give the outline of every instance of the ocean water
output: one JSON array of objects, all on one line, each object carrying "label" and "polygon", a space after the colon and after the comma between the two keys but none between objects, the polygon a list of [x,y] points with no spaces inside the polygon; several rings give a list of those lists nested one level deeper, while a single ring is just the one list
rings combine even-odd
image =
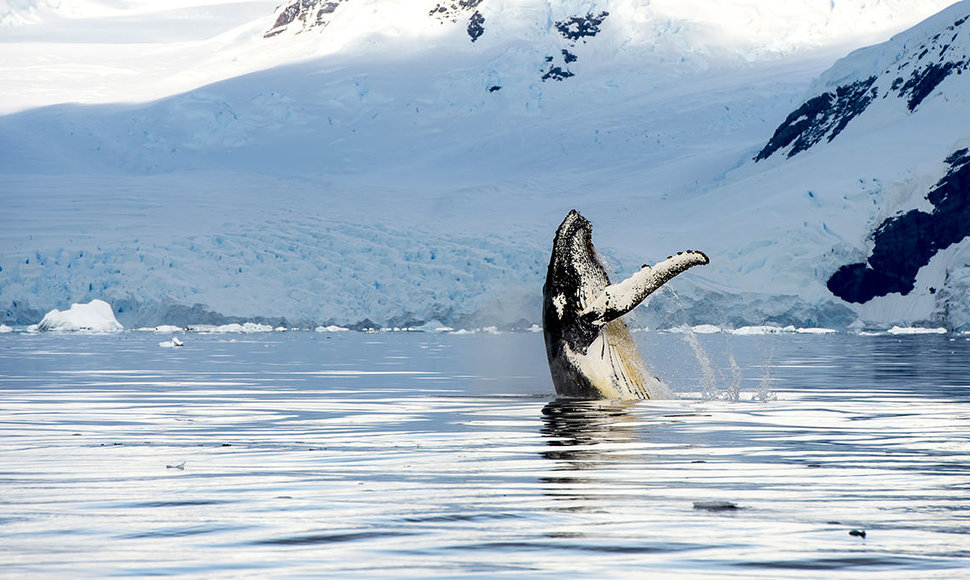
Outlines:
[{"label": "ocean water", "polygon": [[160,347],[171,335],[129,331],[114,335],[0,334],[0,578],[139,577],[244,578],[289,577],[561,577],[834,578],[964,578],[970,576],[970,341],[960,336],[691,335],[638,333],[641,350],[679,398],[623,404],[557,401],[552,392],[540,334],[311,333],[287,332],[246,335],[184,334],[182,348]]}]

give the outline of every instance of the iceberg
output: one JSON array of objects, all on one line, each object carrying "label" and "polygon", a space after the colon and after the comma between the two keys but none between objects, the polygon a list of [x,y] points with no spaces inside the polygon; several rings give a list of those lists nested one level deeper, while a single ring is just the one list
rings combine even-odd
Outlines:
[{"label": "iceberg", "polygon": [[69,310],[65,311],[54,309],[46,314],[37,327],[37,331],[71,331],[94,332],[119,332],[125,329],[116,319],[111,306],[106,301],[96,299],[86,304],[72,304]]},{"label": "iceberg", "polygon": [[329,332],[340,332],[349,331],[349,329],[345,327],[340,326],[331,324],[326,326],[317,326],[314,331],[320,333]]}]

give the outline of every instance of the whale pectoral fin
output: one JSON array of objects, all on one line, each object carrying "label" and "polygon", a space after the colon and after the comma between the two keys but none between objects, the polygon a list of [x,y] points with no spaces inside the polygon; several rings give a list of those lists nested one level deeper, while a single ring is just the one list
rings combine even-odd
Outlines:
[{"label": "whale pectoral fin", "polygon": [[640,270],[622,282],[607,286],[582,312],[581,316],[598,325],[603,325],[630,311],[652,293],[675,276],[694,266],[709,264],[709,259],[703,252],[690,250],[667,258],[652,267],[644,265]]}]

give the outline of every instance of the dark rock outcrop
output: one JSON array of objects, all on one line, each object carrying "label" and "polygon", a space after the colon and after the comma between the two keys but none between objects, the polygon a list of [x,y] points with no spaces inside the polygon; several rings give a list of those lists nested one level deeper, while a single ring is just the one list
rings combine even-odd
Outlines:
[{"label": "dark rock outcrop", "polygon": [[267,38],[275,36],[287,30],[292,26],[296,28],[297,33],[310,28],[324,28],[329,24],[331,17],[341,5],[350,0],[335,0],[331,1],[311,0],[298,0],[289,4],[280,6],[277,10],[277,17],[274,24],[263,36]]},{"label": "dark rock outcrop", "polygon": [[846,127],[851,120],[864,111],[877,96],[877,89],[871,85],[877,80],[875,76],[851,84],[840,86],[833,92],[826,92],[809,100],[789,115],[786,119],[776,130],[772,137],[755,158],[755,162],[766,159],[779,150],[791,146],[787,154],[789,158],[810,148],[824,138],[831,142]]},{"label": "dark rock outcrop", "polygon": [[458,2],[444,3],[439,3],[429,12],[429,16],[436,18],[442,22],[449,21],[456,24],[467,12],[474,11],[469,18],[466,28],[469,37],[473,43],[485,33],[484,22],[485,24],[485,18],[477,8],[482,4],[483,0],[459,0]]},{"label": "dark rock outcrop", "polygon": [[855,80],[841,84],[837,88],[809,98],[786,118],[754,159],[759,162],[787,149],[786,156],[790,158],[811,148],[823,140],[829,142],[836,138],[850,122],[872,106],[880,95],[882,100],[895,99],[903,102],[911,115],[953,74],[961,74],[970,68],[967,35],[967,17],[963,17],[944,27],[937,33],[920,42],[900,43],[901,54],[890,53],[886,56],[894,63],[884,70],[866,72],[864,78],[857,73]]},{"label": "dark rock outcrop", "polygon": [[484,26],[485,20],[484,16],[480,12],[476,11],[470,18],[466,30],[473,43],[484,34],[485,30]]},{"label": "dark rock outcrop", "polygon": [[554,26],[563,38],[569,41],[568,48],[561,49],[561,64],[555,63],[556,57],[550,56],[546,57],[546,63],[550,64],[543,72],[541,80],[551,80],[562,81],[575,75],[567,66],[572,63],[578,61],[578,57],[571,49],[575,48],[577,41],[586,42],[586,38],[594,37],[601,32],[600,26],[610,13],[603,11],[596,15],[589,13],[584,16],[574,16],[554,23]]},{"label": "dark rock outcrop", "polygon": [[827,286],[832,293],[847,302],[862,303],[893,293],[908,294],[914,289],[917,274],[922,267],[928,264],[936,253],[970,236],[970,151],[965,148],[955,152],[946,159],[950,171],[928,192],[926,199],[934,206],[931,213],[915,210],[885,220],[872,234],[874,245],[867,262],[844,265],[828,279]]},{"label": "dark rock outcrop", "polygon": [[600,31],[599,27],[609,14],[609,12],[603,11],[595,16],[591,13],[584,16],[574,16],[564,20],[555,22],[555,26],[562,36],[568,40],[575,41],[588,37],[596,36]]}]

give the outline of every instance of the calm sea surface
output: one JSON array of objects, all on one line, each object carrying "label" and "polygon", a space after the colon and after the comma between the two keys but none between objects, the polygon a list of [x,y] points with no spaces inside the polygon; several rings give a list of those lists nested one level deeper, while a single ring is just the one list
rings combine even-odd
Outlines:
[{"label": "calm sea surface", "polygon": [[636,334],[646,358],[680,398],[627,404],[564,402],[553,397],[540,334],[309,333],[289,332],[243,335],[183,334],[184,348],[159,347],[172,336],[130,331],[114,336],[0,334],[0,578],[152,576],[223,578],[308,577],[574,577],[831,578],[970,578],[970,341],[961,336],[763,336]]}]

